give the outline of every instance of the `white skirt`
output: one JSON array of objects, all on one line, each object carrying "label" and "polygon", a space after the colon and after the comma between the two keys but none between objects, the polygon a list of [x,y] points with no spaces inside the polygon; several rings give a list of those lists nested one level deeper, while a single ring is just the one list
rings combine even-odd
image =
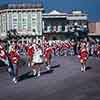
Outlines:
[{"label": "white skirt", "polygon": [[43,63],[43,57],[35,56],[34,56],[32,60],[32,63]]}]

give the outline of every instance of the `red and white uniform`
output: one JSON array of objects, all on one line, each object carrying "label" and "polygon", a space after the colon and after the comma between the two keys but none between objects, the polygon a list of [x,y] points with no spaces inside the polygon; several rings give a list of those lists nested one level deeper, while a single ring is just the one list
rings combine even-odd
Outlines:
[{"label": "red and white uniform", "polygon": [[9,56],[11,60],[12,64],[18,64],[16,63],[20,60],[20,56],[16,50],[11,50],[9,54]]},{"label": "red and white uniform", "polygon": [[32,58],[34,51],[34,47],[32,45],[28,47],[27,50],[27,54],[29,58]]},{"label": "red and white uniform", "polygon": [[73,42],[69,44],[71,45],[70,46],[73,48],[75,47],[75,43]]},{"label": "red and white uniform", "polygon": [[88,57],[88,53],[86,48],[82,48],[81,50],[80,48],[80,53],[78,57],[80,58],[80,62],[83,63],[87,61]]},{"label": "red and white uniform", "polygon": [[71,46],[67,43],[64,43],[63,46],[64,49],[69,49],[70,47]]},{"label": "red and white uniform", "polygon": [[7,60],[7,56],[5,50],[1,44],[0,45],[0,60],[1,60],[5,62]]},{"label": "red and white uniform", "polygon": [[97,45],[95,51],[98,57],[100,54],[100,45]]},{"label": "red and white uniform", "polygon": [[51,59],[52,52],[52,48],[51,47],[47,47],[44,52],[44,59],[48,61],[50,59]]}]

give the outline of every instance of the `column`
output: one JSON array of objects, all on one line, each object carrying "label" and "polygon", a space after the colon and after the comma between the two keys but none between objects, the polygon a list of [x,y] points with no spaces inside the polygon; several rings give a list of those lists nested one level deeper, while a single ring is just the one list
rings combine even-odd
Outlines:
[{"label": "column", "polygon": [[68,32],[68,25],[65,25],[65,32]]},{"label": "column", "polygon": [[58,32],[61,32],[62,30],[62,26],[60,25],[58,25]]}]

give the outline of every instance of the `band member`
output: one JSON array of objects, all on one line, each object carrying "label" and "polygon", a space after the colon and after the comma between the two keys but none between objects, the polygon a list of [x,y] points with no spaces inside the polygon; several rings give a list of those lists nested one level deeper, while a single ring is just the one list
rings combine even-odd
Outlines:
[{"label": "band member", "polygon": [[70,56],[71,56],[75,55],[75,51],[76,53],[75,48],[75,43],[73,39],[71,42],[70,40]]},{"label": "band member", "polygon": [[97,44],[95,50],[96,55],[99,59],[100,55],[100,44]]},{"label": "band member", "polygon": [[45,60],[47,70],[50,70],[51,61],[52,55],[52,51],[53,53],[52,47],[51,47],[48,45],[44,51],[44,62]]},{"label": "band member", "polygon": [[28,62],[28,67],[31,67],[32,58],[34,51],[34,46],[31,44],[29,44],[28,48],[27,46],[27,50]]},{"label": "band member", "polygon": [[[13,67],[11,61],[9,57],[9,51],[6,52],[2,44],[0,44],[0,60],[4,62],[8,67],[8,71],[12,79],[13,75],[14,77],[13,71]],[[10,44],[10,46],[11,46],[11,45]]]},{"label": "band member", "polygon": [[86,71],[86,63],[88,59],[88,52],[85,46],[85,44],[84,46],[83,44],[81,48],[78,56],[80,60],[81,66],[82,64],[81,71],[84,72]]},{"label": "band member", "polygon": [[67,56],[68,55],[68,51],[70,47],[69,43],[66,41],[65,42],[63,45],[64,52],[64,56]]},{"label": "band member", "polygon": [[37,76],[40,76],[40,67],[42,63],[43,65],[43,52],[41,46],[37,44],[35,48],[34,53],[32,59],[32,64],[31,62],[33,73],[35,76],[37,73]]},{"label": "band member", "polygon": [[5,64],[9,66],[9,62],[5,49],[1,43],[0,45],[0,60],[4,62]]},{"label": "band member", "polygon": [[11,51],[9,53],[9,57],[11,61],[13,69],[12,72],[12,76],[14,83],[17,83],[18,79],[17,81],[18,77],[18,73],[19,69],[18,62],[20,60],[20,56],[18,52],[15,48],[16,47],[12,47]]}]

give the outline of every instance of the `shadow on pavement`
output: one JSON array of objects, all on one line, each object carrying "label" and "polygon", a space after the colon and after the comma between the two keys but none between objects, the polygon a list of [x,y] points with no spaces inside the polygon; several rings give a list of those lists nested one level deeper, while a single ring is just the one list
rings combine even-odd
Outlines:
[{"label": "shadow on pavement", "polygon": [[6,66],[6,64],[2,61],[0,59],[0,67]]},{"label": "shadow on pavement", "polygon": [[4,72],[7,71],[8,67],[4,62],[0,60],[0,72]]},{"label": "shadow on pavement", "polygon": [[[19,77],[18,81],[22,81],[28,79],[35,77],[37,76],[34,76],[32,72],[31,71],[29,72],[22,74],[24,75],[19,76]],[[41,71],[41,75],[43,75],[51,73],[55,70],[50,69],[52,70],[47,70]]]},{"label": "shadow on pavement", "polygon": [[[26,80],[32,78],[36,77],[35,78],[37,77],[33,75],[32,71],[25,73],[20,76],[19,77],[18,81],[21,81]],[[43,69],[41,71],[41,75],[49,74],[53,72],[54,70],[52,69],[56,68],[59,68],[60,66],[60,64],[56,64],[58,65],[51,65],[51,70]]]},{"label": "shadow on pavement", "polygon": [[25,73],[20,76],[19,77],[18,81],[20,81],[28,79],[33,77],[35,76],[31,75],[30,76],[31,72],[26,72],[28,73]]},{"label": "shadow on pavement", "polygon": [[56,68],[61,67],[60,64],[56,64],[58,65],[51,66],[51,68]]},{"label": "shadow on pavement", "polygon": [[86,69],[86,71],[91,70],[93,68],[91,66],[87,66]]}]

